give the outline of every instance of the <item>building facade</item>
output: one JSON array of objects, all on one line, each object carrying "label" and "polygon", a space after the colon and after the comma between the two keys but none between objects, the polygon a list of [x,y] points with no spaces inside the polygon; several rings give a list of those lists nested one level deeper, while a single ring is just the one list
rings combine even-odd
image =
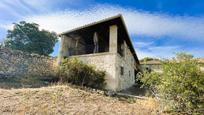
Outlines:
[{"label": "building facade", "polygon": [[134,48],[130,39],[125,25],[123,19],[121,15],[119,15],[89,24],[60,34],[61,40],[61,47],[59,52],[58,61],[59,64],[64,57],[73,58],[77,58],[86,64],[94,65],[97,69],[106,71],[106,89],[110,90],[117,91],[128,88],[134,84],[136,75],[139,70],[139,61],[135,52]]},{"label": "building facade", "polygon": [[140,62],[141,69],[144,71],[146,70],[147,71],[152,71],[160,73],[162,72],[162,64],[160,60],[154,59],[153,60],[145,61]]}]

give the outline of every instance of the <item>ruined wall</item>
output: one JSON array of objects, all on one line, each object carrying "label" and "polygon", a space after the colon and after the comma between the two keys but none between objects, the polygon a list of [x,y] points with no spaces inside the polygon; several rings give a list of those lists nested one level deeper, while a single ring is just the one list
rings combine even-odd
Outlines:
[{"label": "ruined wall", "polygon": [[55,76],[56,74],[56,59],[51,57],[42,56],[35,54],[31,54],[19,51],[2,48],[0,50],[0,77],[10,77],[29,76]]},{"label": "ruined wall", "polygon": [[90,54],[75,56],[70,56],[70,58],[76,58],[82,61],[83,63],[95,66],[97,68],[95,69],[106,71],[106,77],[105,75],[106,81],[106,89],[113,90],[115,91],[118,90],[118,77],[116,75],[116,68],[115,63],[116,59],[116,55],[115,53],[105,52],[107,53],[102,53]]},{"label": "ruined wall", "polygon": [[[118,54],[117,53],[116,64],[116,72],[117,70],[116,76],[118,76],[119,81],[118,85],[118,89],[125,89],[131,87],[134,83],[135,85],[135,72],[133,72],[137,69],[136,68],[134,64],[136,63],[132,54],[125,41],[124,44],[124,55],[123,57]],[[123,75],[121,75],[121,67],[123,67]]]},{"label": "ruined wall", "polygon": [[[117,91],[131,87],[134,83],[135,85],[135,75],[134,71],[136,68],[134,64],[135,62],[134,58],[127,46],[125,49],[125,56],[123,57],[116,53],[111,53],[109,52],[103,53],[89,54],[77,56],[71,56],[71,58],[76,58],[82,61],[83,63],[91,65],[94,65],[96,68],[97,69],[106,71],[106,89],[111,90]],[[121,65],[124,69],[124,72],[122,76],[121,74]]]},{"label": "ruined wall", "polygon": [[[106,89],[117,91],[124,89],[125,89],[131,86],[135,83],[135,79],[134,70],[136,69],[135,66],[135,61],[133,56],[130,50],[125,42],[124,41],[125,47],[125,56],[123,57],[120,56],[117,51],[118,49],[118,29],[117,25],[113,25],[109,26],[109,52],[92,54],[88,54],[75,56],[70,56],[71,59],[72,58],[77,58],[86,64],[94,65],[97,69],[106,71],[106,80],[107,86],[106,84]],[[68,49],[68,43],[73,43],[65,39],[65,36],[62,36],[61,45],[61,49],[59,54],[58,63],[60,63],[63,56],[69,56],[67,53],[69,52]],[[124,75],[120,75],[120,67],[123,66],[124,70]]]}]

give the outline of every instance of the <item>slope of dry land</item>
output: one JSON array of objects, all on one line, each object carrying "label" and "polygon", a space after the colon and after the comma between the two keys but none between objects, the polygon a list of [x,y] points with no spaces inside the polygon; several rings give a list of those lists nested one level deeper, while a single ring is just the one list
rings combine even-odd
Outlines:
[{"label": "slope of dry land", "polygon": [[156,114],[156,107],[158,107],[157,102],[153,99],[142,100],[140,99],[124,99],[116,97],[109,97],[102,94],[87,91],[67,85],[56,85],[52,86],[39,88],[33,88],[11,89],[0,89],[0,114],[5,115],[15,114],[20,115],[28,114],[49,115],[54,115],[52,114],[61,115],[69,114],[80,115],[145,115]]}]

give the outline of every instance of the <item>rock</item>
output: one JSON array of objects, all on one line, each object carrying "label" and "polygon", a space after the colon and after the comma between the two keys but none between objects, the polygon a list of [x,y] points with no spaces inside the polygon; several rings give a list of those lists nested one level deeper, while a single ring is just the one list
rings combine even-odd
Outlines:
[{"label": "rock", "polygon": [[107,96],[116,96],[116,92],[112,91],[106,91],[103,93]]}]

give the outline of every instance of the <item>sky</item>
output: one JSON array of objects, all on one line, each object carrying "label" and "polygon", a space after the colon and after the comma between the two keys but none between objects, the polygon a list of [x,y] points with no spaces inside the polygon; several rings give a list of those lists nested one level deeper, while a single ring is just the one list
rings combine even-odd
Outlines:
[{"label": "sky", "polygon": [[[53,31],[59,33],[96,21],[119,14],[122,14],[130,36],[139,59],[146,57],[163,58],[170,58],[174,56],[178,52],[186,52],[191,54],[197,57],[204,57],[204,0],[0,0],[0,42],[6,39],[7,30],[12,29],[13,25],[12,23],[17,23],[23,20],[29,22],[33,22],[39,24],[41,29],[45,29],[49,31]],[[54,48],[54,52],[50,55],[56,56],[58,52],[59,48],[59,41]]]}]

